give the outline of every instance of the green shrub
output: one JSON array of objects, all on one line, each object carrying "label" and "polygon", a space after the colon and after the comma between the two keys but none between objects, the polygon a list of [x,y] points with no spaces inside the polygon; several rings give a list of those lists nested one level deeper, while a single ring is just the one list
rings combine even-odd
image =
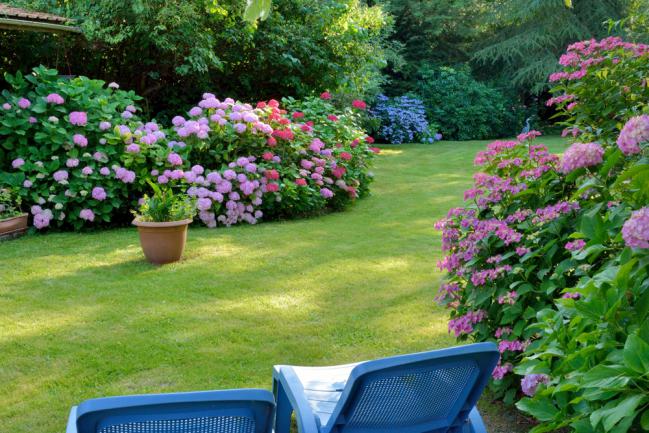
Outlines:
[{"label": "green shrub", "polygon": [[467,69],[455,69],[448,67],[424,68],[420,70],[420,86],[418,91],[424,102],[428,119],[440,125],[440,131],[446,139],[466,140],[473,139],[482,139],[515,135],[519,131],[523,123],[524,112],[520,104],[497,89],[486,84],[475,80]]}]

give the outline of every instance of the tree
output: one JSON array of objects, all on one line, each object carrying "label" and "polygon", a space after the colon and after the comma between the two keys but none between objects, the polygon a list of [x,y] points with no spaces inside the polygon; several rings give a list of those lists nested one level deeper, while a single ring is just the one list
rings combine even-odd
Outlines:
[{"label": "tree", "polygon": [[564,0],[498,0],[489,3],[489,8],[484,15],[488,27],[480,39],[476,41],[476,49],[471,58],[480,66],[484,76],[492,76],[496,75],[510,79],[513,85],[537,93],[546,88],[548,75],[557,68],[557,59],[570,43],[581,40],[607,36],[608,30],[605,21],[619,19],[625,14],[628,4],[627,0],[574,0],[569,8]]}]

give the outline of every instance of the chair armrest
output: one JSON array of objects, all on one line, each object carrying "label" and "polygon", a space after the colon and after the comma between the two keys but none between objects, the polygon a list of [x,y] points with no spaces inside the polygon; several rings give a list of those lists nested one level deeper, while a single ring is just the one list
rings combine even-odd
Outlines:
[{"label": "chair armrest", "polygon": [[275,366],[273,373],[273,378],[279,387],[279,392],[284,392],[295,414],[299,433],[320,433],[320,428],[319,421],[313,412],[305,396],[303,386],[291,367],[285,366]]},{"label": "chair armrest", "polygon": [[471,410],[469,415],[469,419],[473,433],[487,433],[487,429],[479,412],[477,406]]},{"label": "chair armrest", "polygon": [[77,424],[76,426],[77,418],[77,406],[73,406],[70,411],[70,412],[66,429],[66,433],[77,433]]}]

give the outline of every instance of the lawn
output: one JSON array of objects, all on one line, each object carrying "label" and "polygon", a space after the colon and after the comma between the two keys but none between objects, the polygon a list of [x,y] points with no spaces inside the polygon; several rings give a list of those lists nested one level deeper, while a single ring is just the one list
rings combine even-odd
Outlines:
[{"label": "lawn", "polygon": [[[373,195],[344,212],[311,219],[218,229],[192,228],[183,262],[158,268],[144,262],[135,229],[129,228],[85,234],[49,234],[0,243],[0,384],[0,416],[3,432],[53,433],[63,431],[69,407],[87,398],[121,394],[183,391],[241,387],[270,387],[272,364],[336,364],[451,345],[455,342],[446,332],[446,313],[432,302],[441,274],[435,266],[440,254],[440,238],[432,224],[451,207],[461,205],[462,191],[471,184],[473,154],[486,142],[444,142],[431,145],[405,145],[385,148],[376,162]],[[561,139],[550,139],[554,151],[561,151]]]}]

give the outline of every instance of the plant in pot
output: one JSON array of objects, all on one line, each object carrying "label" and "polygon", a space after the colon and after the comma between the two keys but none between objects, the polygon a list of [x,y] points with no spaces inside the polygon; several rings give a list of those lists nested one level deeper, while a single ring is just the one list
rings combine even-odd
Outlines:
[{"label": "plant in pot", "polygon": [[192,221],[196,213],[195,201],[186,194],[175,194],[170,187],[163,188],[149,181],[153,191],[153,196],[144,195],[138,211],[134,211],[135,218],[132,223],[138,227],[141,245],[146,259],[153,264],[163,264],[175,262],[181,258],[186,242],[188,226]]},{"label": "plant in pot", "polygon": [[0,188],[0,239],[17,237],[22,234],[27,230],[28,214],[21,211],[20,208],[20,199],[14,191],[8,188]]}]

